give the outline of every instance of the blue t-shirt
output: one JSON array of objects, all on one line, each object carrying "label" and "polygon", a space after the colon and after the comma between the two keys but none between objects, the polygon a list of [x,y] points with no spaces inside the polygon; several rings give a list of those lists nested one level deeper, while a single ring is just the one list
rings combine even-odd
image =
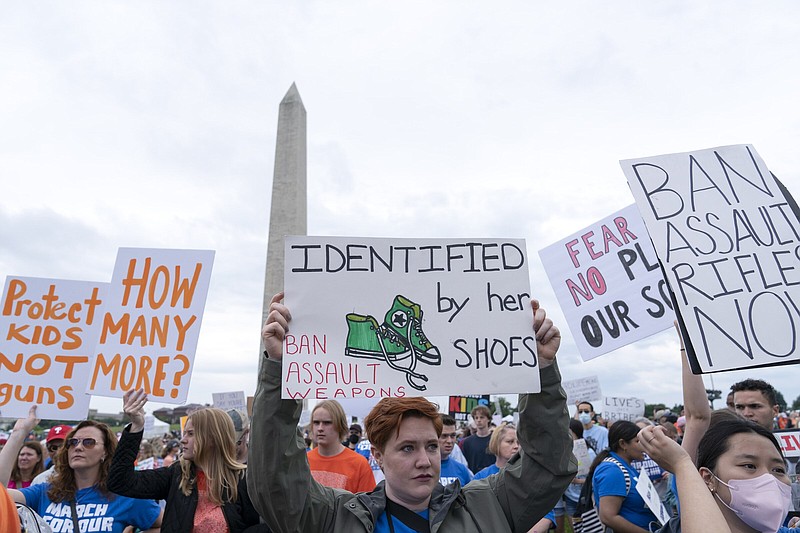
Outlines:
[{"label": "blue t-shirt", "polygon": [[463,487],[473,479],[473,475],[466,466],[448,457],[448,458],[441,461],[440,484],[446,486],[458,479],[461,483]]},{"label": "blue t-shirt", "polygon": [[501,469],[494,464],[487,467],[476,473],[473,479],[475,480],[487,478],[488,477],[499,472]]},{"label": "blue t-shirt", "polygon": [[[76,496],[76,509],[81,533],[109,532],[114,533],[122,533],[127,525],[132,525],[140,529],[149,529],[160,515],[160,508],[156,501],[130,498],[112,494],[105,496],[94,486],[77,491]],[[53,533],[72,532],[73,528],[71,509],[69,501],[57,503],[51,502],[47,495],[51,484],[46,483],[31,486],[21,490],[27,505],[32,508],[51,526]]]},{"label": "blue t-shirt", "polygon": [[608,428],[595,424],[588,429],[584,428],[583,437],[589,446],[598,454],[603,450],[609,448],[608,433]]},{"label": "blue t-shirt", "polygon": [[602,462],[596,467],[593,477],[593,489],[595,501],[599,511],[602,496],[617,496],[625,498],[620,508],[619,515],[630,522],[647,530],[651,521],[657,521],[656,517],[649,509],[635,487],[638,479],[638,473],[634,470],[618,455],[611,451],[610,456],[619,461],[628,472],[630,477],[630,489],[626,492],[626,486],[624,476],[619,466],[611,462]]},{"label": "blue t-shirt", "polygon": [[[387,515],[384,511],[378,518],[375,525],[375,529],[374,533],[390,533],[391,531],[388,521]],[[416,531],[408,527],[400,520],[396,516],[392,516],[392,522],[394,533],[417,533]],[[427,521],[429,517],[429,512],[426,508],[423,512],[416,512]]]}]

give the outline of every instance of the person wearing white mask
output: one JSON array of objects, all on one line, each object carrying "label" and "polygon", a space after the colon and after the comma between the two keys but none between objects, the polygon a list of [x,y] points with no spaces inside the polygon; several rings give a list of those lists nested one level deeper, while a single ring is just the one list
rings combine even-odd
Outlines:
[{"label": "person wearing white mask", "polygon": [[657,533],[681,533],[683,526],[689,531],[706,531],[740,533],[794,533],[800,530],[781,526],[791,503],[790,483],[779,444],[770,431],[752,422],[735,419],[721,421],[711,426],[700,440],[697,450],[697,469],[693,464],[689,454],[658,427],[644,428],[639,435],[639,441],[647,454],[667,470],[674,472],[681,499],[680,515],[667,522]]},{"label": "person wearing white mask", "polygon": [[598,454],[609,447],[608,429],[595,423],[594,419],[595,415],[592,404],[587,401],[582,401],[577,404],[576,418],[583,424],[584,429],[583,438],[592,449]]}]

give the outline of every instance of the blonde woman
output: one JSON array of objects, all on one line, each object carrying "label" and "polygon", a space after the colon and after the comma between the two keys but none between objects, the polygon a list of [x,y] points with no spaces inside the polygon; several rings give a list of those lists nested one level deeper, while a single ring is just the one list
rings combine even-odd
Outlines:
[{"label": "blonde woman", "polygon": [[259,523],[259,517],[248,497],[245,479],[245,465],[236,462],[235,435],[232,421],[224,411],[214,408],[203,408],[189,415],[181,442],[183,453],[181,458],[170,466],[152,470],[134,471],[134,464],[144,430],[144,405],[148,400],[142,389],[124,393],[124,411],[132,421],[124,430],[112,463],[107,486],[115,493],[135,498],[165,500],[166,504],[161,529],[162,533],[183,532],[224,532],[237,533]]},{"label": "blonde woman", "polygon": [[516,429],[513,424],[504,423],[493,431],[488,446],[488,452],[496,456],[496,463],[485,468],[475,474],[474,480],[482,479],[499,472],[519,450],[519,444]]}]

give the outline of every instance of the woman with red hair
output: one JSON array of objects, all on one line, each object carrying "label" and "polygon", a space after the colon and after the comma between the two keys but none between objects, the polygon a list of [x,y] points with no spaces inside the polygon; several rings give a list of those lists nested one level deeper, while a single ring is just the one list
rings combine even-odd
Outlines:
[{"label": "woman with red hair", "polygon": [[271,529],[276,532],[369,533],[398,533],[402,531],[427,531],[477,533],[526,532],[552,508],[577,471],[568,430],[568,413],[555,358],[561,335],[536,302],[532,302],[541,380],[541,393],[521,395],[519,432],[521,449],[498,474],[463,487],[457,481],[445,487],[439,485],[440,463],[439,438],[442,428],[437,406],[422,398],[383,398],[365,419],[366,432],[372,444],[372,453],[387,478],[372,491],[358,494],[323,487],[311,477],[304,447],[297,428],[302,406],[298,400],[280,399],[282,348],[291,315],[282,302],[283,294],[277,294],[271,302],[269,315],[262,331],[267,358],[262,362],[254,406],[248,487],[254,505]]}]

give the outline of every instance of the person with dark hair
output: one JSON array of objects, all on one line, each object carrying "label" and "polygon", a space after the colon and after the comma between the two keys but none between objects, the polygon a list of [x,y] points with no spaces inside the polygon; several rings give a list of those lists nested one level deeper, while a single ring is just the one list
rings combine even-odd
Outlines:
[{"label": "person with dark hair", "polygon": [[355,494],[322,486],[311,475],[297,425],[301,411],[300,400],[282,400],[280,396],[283,345],[291,316],[281,293],[273,297],[262,335],[266,358],[261,365],[252,421],[253,443],[250,456],[251,473],[248,477],[248,485],[254,504],[268,525],[276,532],[323,533],[382,533],[432,530],[441,533],[502,533],[527,531],[550,510],[577,470],[566,430],[568,415],[555,357],[560,341],[560,333],[534,299],[532,303],[542,392],[519,396],[521,449],[499,474],[463,487],[456,483],[443,487],[439,482],[440,464],[439,437],[443,429],[437,406],[423,398],[383,398],[365,419],[366,432],[373,446],[372,452],[387,477],[372,492]]},{"label": "person with dark hair", "polygon": [[737,414],[769,430],[773,430],[775,426],[775,418],[780,412],[775,389],[768,383],[759,379],[747,379],[731,385],[731,390],[734,394],[734,404]]},{"label": "person with dark hair", "polygon": [[[139,500],[113,494],[107,485],[111,460],[117,447],[117,438],[106,424],[88,420],[81,422],[66,434],[65,445],[59,449],[54,459],[54,472],[47,482],[19,490],[10,489],[9,493],[16,502],[26,504],[39,514],[56,531],[77,531],[86,532],[105,531],[113,533],[121,533],[129,525],[143,530],[161,527],[161,510],[155,501]],[[38,422],[34,405],[26,419],[17,420],[14,433],[21,431],[26,435]],[[5,449],[0,452],[0,471],[4,471],[8,455]],[[8,450],[14,453],[19,449],[14,446]],[[73,521],[78,521],[78,527],[73,527]]]},{"label": "person with dark hair", "polygon": [[466,466],[458,462],[450,457],[454,449],[457,447],[456,442],[457,433],[456,428],[456,422],[454,418],[446,414],[440,414],[442,425],[442,431],[439,437],[439,447],[441,459],[440,484],[446,486],[457,480],[464,486],[473,479],[473,475]]},{"label": "person with dark hair", "polygon": [[584,428],[583,437],[587,444],[594,449],[597,454],[609,447],[609,442],[608,429],[596,423],[595,420],[596,415],[592,404],[587,401],[582,401],[577,404],[576,418],[582,423]]},{"label": "person with dark hair", "polygon": [[30,486],[33,479],[38,475],[44,471],[44,449],[40,443],[36,441],[27,441],[23,445],[19,452],[17,460],[12,471],[8,486],[11,489],[20,489]]},{"label": "person with dark hair", "polygon": [[649,533],[651,524],[658,521],[649,509],[635,487],[639,473],[631,467],[631,462],[635,460],[641,461],[644,457],[643,450],[638,440],[639,427],[630,421],[618,420],[611,427],[609,434],[610,449],[602,451],[595,458],[589,475],[592,479],[594,498],[600,520],[605,526],[621,533]]},{"label": "person with dark hair", "polygon": [[482,404],[474,407],[470,413],[475,424],[475,433],[462,440],[460,444],[461,449],[468,463],[469,470],[475,473],[495,463],[496,459],[495,455],[489,451],[489,443],[492,432],[490,428],[491,416],[491,412],[487,406]]},{"label": "person with dark hair", "polygon": [[662,427],[644,428],[639,435],[644,450],[664,468],[674,473],[681,499],[680,516],[670,520],[658,533],[681,533],[683,526],[689,531],[785,533],[797,532],[797,529],[781,527],[791,502],[791,490],[780,446],[770,431],[748,420],[724,418],[711,425],[701,439],[697,448],[697,468],[693,464],[689,454],[666,434]]}]

